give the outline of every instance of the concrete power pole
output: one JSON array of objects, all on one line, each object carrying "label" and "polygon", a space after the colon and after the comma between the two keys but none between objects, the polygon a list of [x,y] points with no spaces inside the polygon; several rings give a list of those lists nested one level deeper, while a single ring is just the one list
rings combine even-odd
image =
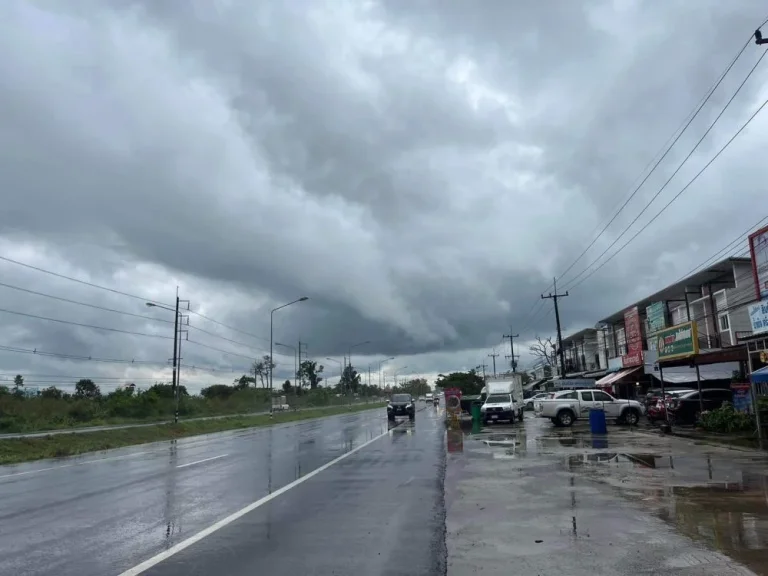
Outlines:
[{"label": "concrete power pole", "polygon": [[510,355],[505,357],[511,359],[511,367],[513,372],[517,372],[517,366],[513,342],[514,338],[519,338],[519,334],[512,334],[511,327],[509,335],[504,335],[503,338],[508,338],[510,341]]},{"label": "concrete power pole", "polygon": [[552,299],[554,302],[554,307],[556,319],[556,323],[558,346],[558,352],[560,359],[560,366],[561,378],[565,378],[566,371],[565,370],[564,353],[562,345],[562,339],[560,318],[559,314],[558,299],[569,296],[568,290],[563,294],[557,294],[556,277],[554,280],[554,294],[550,292],[548,295],[541,295],[541,299]]},{"label": "concrete power pole", "polygon": [[492,358],[493,372],[494,377],[496,377],[496,359],[499,355],[499,353],[496,353],[494,349],[494,352],[488,355],[488,356]]}]

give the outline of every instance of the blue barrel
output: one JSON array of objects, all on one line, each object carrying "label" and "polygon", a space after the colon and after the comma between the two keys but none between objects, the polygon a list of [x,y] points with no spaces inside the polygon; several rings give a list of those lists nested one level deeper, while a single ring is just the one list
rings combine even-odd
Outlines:
[{"label": "blue barrel", "polygon": [[590,429],[592,434],[607,434],[607,425],[605,413],[604,409],[594,409],[590,409],[589,415]]}]

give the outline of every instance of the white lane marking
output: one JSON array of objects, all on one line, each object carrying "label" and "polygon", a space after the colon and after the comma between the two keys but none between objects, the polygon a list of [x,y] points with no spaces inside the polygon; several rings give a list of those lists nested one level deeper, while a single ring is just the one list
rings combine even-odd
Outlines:
[{"label": "white lane marking", "polygon": [[376,441],[388,435],[387,431],[362,444],[307,474],[264,497],[252,503],[195,534],[170,548],[123,572],[117,576],[137,576],[160,563],[198,542],[279,496],[320,473],[329,468]]},{"label": "white lane marking", "polygon": [[220,455],[192,462],[183,464],[182,465],[178,465],[177,468],[183,468],[197,464],[198,464],[218,459],[228,456],[228,454],[223,454],[221,455]]},{"label": "white lane marking", "polygon": [[110,457],[86,461],[39,469],[28,471],[9,474],[0,476],[0,479],[8,478],[27,475],[54,470],[79,466],[96,463],[129,458],[149,453],[149,451],[144,451],[131,454],[111,457]]}]

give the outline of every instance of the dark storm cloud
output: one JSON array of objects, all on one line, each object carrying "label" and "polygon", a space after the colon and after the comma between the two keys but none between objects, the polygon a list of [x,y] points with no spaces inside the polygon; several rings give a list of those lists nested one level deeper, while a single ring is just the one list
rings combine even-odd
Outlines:
[{"label": "dark storm cloud", "polygon": [[[276,341],[308,341],[311,355],[341,357],[352,343],[370,340],[361,355],[407,357],[412,371],[439,371],[446,363],[476,364],[477,351],[497,345],[510,324],[525,337],[552,331],[552,321],[538,295],[591,240],[590,233],[612,213],[647,163],[762,19],[746,1],[721,4],[606,2],[458,2],[243,2],[182,4],[120,1],[76,4],[5,2],[0,9],[6,31],[0,35],[0,96],[5,113],[0,121],[0,166],[4,187],[0,226],[4,249],[27,255],[45,268],[71,269],[98,282],[165,302],[173,300],[176,284],[197,310],[239,330],[228,330],[193,315],[190,322],[243,345],[208,336],[210,345],[244,353],[244,359],[188,345],[189,361],[234,370],[265,351],[270,309],[305,294],[311,301],[275,314]],[[590,325],[706,258],[752,221],[761,164],[751,133],[641,238],[563,303],[564,326]],[[107,335],[17,318],[11,333],[16,341],[108,356],[168,357],[166,341],[142,337]],[[597,256],[664,181],[759,54],[751,48],[665,166],[561,285]],[[666,202],[754,107],[765,85],[757,75],[662,200]],[[26,285],[80,299],[92,297],[83,286],[25,273]],[[68,317],[147,330],[154,323],[75,308]],[[22,311],[62,312],[60,305],[33,299],[7,301]],[[140,309],[143,303],[102,294],[116,308]],[[703,235],[702,224],[717,214],[721,232]],[[279,368],[290,371],[290,350]],[[739,179],[729,177],[730,166],[738,166]]]}]

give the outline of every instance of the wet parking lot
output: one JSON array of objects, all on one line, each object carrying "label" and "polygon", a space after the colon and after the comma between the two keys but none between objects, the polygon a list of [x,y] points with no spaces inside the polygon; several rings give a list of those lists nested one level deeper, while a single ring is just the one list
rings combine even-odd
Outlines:
[{"label": "wet parking lot", "polygon": [[768,490],[766,457],[759,453],[695,444],[689,441],[611,425],[607,436],[592,436],[583,424],[567,429],[553,427],[549,421],[528,416],[523,424],[485,428],[477,435],[447,431],[448,459],[445,484],[448,574],[557,574],[565,567],[568,574],[665,574],[683,575],[768,574]]}]

